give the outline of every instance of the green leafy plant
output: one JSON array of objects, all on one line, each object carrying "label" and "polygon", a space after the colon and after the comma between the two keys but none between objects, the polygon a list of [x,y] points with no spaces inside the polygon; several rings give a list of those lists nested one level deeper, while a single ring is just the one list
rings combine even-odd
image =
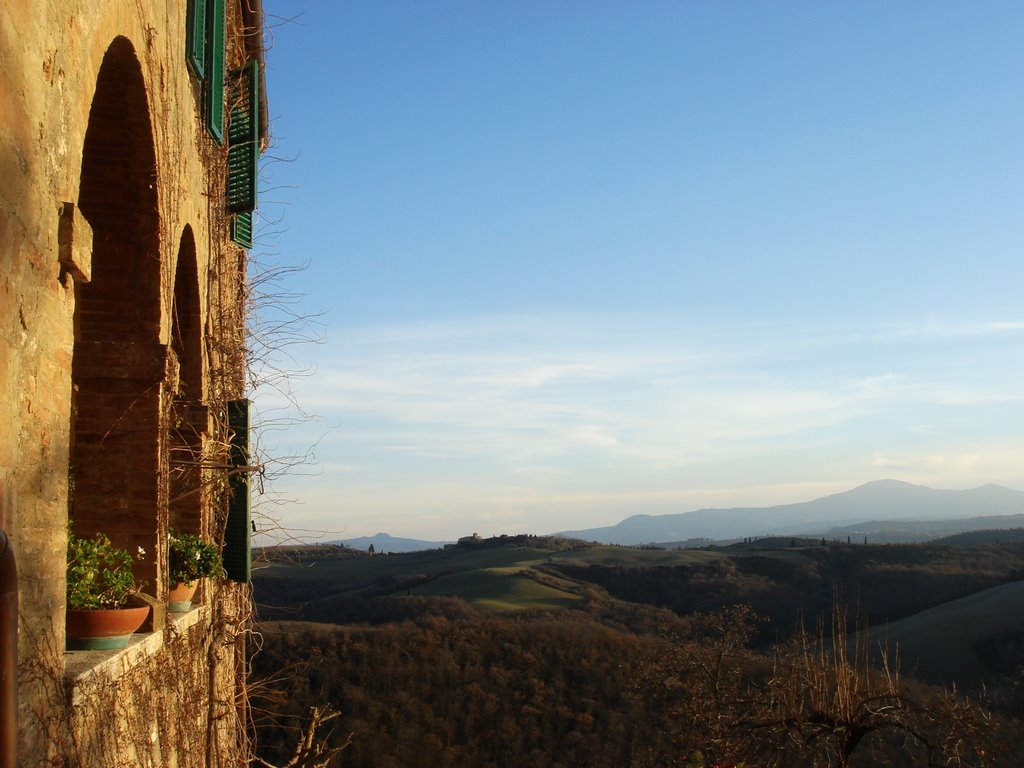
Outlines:
[{"label": "green leafy plant", "polygon": [[172,532],[169,539],[169,581],[171,585],[181,582],[188,584],[199,578],[222,575],[222,562],[220,553],[215,545],[205,541],[195,534],[176,534]]},{"label": "green leafy plant", "polygon": [[141,560],[145,553],[141,546],[134,557],[128,550],[115,547],[106,535],[101,532],[89,539],[75,537],[69,522],[68,531],[67,564],[67,582],[66,591],[68,607],[78,609],[115,608],[125,605],[140,589],[135,580],[132,565],[135,559]]}]

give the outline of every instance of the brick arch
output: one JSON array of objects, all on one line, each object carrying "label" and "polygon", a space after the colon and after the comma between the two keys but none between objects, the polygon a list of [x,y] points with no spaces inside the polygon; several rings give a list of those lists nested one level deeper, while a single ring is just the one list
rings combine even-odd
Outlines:
[{"label": "brick arch", "polygon": [[197,465],[201,457],[203,438],[207,428],[208,412],[204,402],[202,318],[195,239],[192,228],[186,224],[181,235],[176,263],[173,300],[171,306],[171,346],[178,369],[176,385],[172,393],[173,413],[169,426],[169,525],[175,532],[202,533],[202,471]]},{"label": "brick arch", "polygon": [[180,393],[186,400],[202,400],[204,396],[202,368],[203,355],[202,318],[195,237],[191,226],[185,225],[180,239],[175,274],[173,301],[171,307],[171,345],[179,362],[180,372]]},{"label": "brick arch", "polygon": [[163,393],[170,366],[167,348],[159,343],[161,295],[160,226],[155,153],[145,85],[136,52],[128,39],[118,36],[108,47],[98,74],[83,146],[78,207],[93,229],[92,281],[76,286],[75,339],[72,372],[73,385],[71,467],[74,486],[69,509],[78,535],[87,535],[102,529],[118,546],[146,549],[146,559],[136,565],[136,575],[146,582],[147,591],[158,589],[159,533],[166,503],[163,438],[160,428]]},{"label": "brick arch", "polygon": [[156,161],[145,86],[141,68],[132,45],[125,37],[117,37],[108,48],[99,72],[83,148],[79,206],[94,231],[93,280],[80,290],[76,307],[79,323],[79,337],[88,338],[114,333],[125,338],[141,339],[158,338],[160,314],[160,253]]}]

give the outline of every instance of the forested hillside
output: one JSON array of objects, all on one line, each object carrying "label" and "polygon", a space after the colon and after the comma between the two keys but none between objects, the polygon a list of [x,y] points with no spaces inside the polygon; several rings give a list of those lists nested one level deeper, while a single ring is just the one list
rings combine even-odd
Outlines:
[{"label": "forested hillside", "polygon": [[669,608],[680,615],[713,610],[734,602],[749,602],[767,619],[758,635],[763,642],[790,635],[803,622],[813,625],[829,612],[837,593],[852,607],[849,630],[857,620],[872,625],[895,620],[1024,576],[1024,545],[1018,542],[973,548],[919,544],[869,546],[834,544],[823,546],[760,551],[741,548],[729,551],[731,556],[696,564],[657,567],[566,563],[556,566],[560,574],[597,585],[619,599]]},{"label": "forested hillside", "polygon": [[[317,625],[284,623],[265,627],[265,650],[255,658],[255,673],[290,668],[286,700],[281,710],[295,721],[303,716],[309,702],[326,702],[345,714],[342,729],[355,735],[342,764],[354,766],[528,766],[585,765],[612,768],[630,764],[632,754],[658,740],[657,716],[637,694],[638,658],[651,654],[655,639],[610,629],[578,615],[521,619],[424,617],[415,622],[343,629]],[[263,743],[289,743],[287,733],[262,729]]]},{"label": "forested hillside", "polygon": [[[252,695],[262,755],[275,765],[284,764],[309,706],[330,706],[343,714],[330,741],[340,746],[351,733],[341,766],[521,766],[874,765],[1014,765],[1018,725],[1001,719],[1016,714],[1014,676],[1002,658],[1001,701],[957,697],[867,668],[868,649],[844,640],[852,617],[829,618],[837,593],[869,595],[867,615],[907,612],[1015,578],[1024,568],[1019,544],[985,548],[810,546],[680,553],[612,548],[508,537],[468,548],[383,558],[346,553],[278,564],[257,576],[257,594],[272,597],[272,614],[321,621],[267,621],[261,625],[261,650],[253,656],[254,678],[267,680]],[[827,617],[822,629],[801,631],[795,604]],[[1003,716],[984,708],[999,702]]]}]

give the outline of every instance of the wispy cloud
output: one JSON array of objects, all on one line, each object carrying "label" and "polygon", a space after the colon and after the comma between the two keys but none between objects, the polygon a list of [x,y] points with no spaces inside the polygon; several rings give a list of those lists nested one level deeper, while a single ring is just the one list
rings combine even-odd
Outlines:
[{"label": "wispy cloud", "polygon": [[[797,330],[777,327],[709,328],[697,333],[635,316],[629,318],[544,316],[499,318],[431,327],[354,329],[331,340],[317,376],[297,384],[303,405],[337,426],[324,440],[321,450],[331,468],[314,482],[330,492],[306,494],[310,509],[344,501],[352,516],[403,515],[447,505],[480,514],[531,514],[562,497],[614,499],[618,493],[642,501],[653,488],[673,499],[694,498],[693,480],[672,479],[698,465],[734,466],[736,487],[757,485],[743,465],[791,454],[806,465],[808,452],[817,452],[818,466],[802,466],[804,484],[830,471],[868,442],[901,447],[901,454],[884,450],[864,466],[896,472],[970,473],[972,465],[963,458],[942,464],[918,445],[943,434],[943,424],[977,418],[977,429],[1002,437],[991,409],[1019,407],[1024,389],[1024,366],[1018,363],[1021,323],[981,323],[971,330],[893,334],[881,328]],[[951,344],[985,333],[998,340],[974,355],[969,369],[950,364]]]},{"label": "wispy cloud", "polygon": [[935,321],[917,324],[899,324],[887,325],[880,329],[881,335],[898,338],[914,337],[918,338],[927,337],[938,338],[973,337],[1012,333],[1024,333],[1024,321],[1012,320],[1000,321],[953,323]]}]

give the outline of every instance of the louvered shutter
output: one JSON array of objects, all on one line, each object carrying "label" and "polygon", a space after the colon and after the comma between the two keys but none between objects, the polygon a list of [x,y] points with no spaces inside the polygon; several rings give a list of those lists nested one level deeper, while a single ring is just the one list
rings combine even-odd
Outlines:
[{"label": "louvered shutter", "polygon": [[205,77],[207,0],[189,0],[187,18],[186,61],[196,75],[201,79]]},{"label": "louvered shutter", "polygon": [[258,175],[259,143],[259,64],[254,59],[242,69],[235,82],[232,93],[228,139],[229,148],[228,153],[227,206],[229,211],[235,213],[251,212],[256,207]]},{"label": "louvered shutter", "polygon": [[[235,582],[248,583],[251,579],[251,521],[249,472],[244,471],[234,471],[229,480],[231,496],[228,510],[223,557],[224,568],[228,578]],[[229,464],[235,469],[249,467],[250,401],[246,399],[228,401],[228,424],[231,432]]]},{"label": "louvered shutter", "polygon": [[208,131],[218,143],[223,143],[224,107],[225,27],[225,0],[205,0],[208,13],[206,29],[206,114]]},{"label": "louvered shutter", "polygon": [[244,212],[233,215],[231,222],[231,240],[243,248],[250,249],[253,243],[253,212]]}]

